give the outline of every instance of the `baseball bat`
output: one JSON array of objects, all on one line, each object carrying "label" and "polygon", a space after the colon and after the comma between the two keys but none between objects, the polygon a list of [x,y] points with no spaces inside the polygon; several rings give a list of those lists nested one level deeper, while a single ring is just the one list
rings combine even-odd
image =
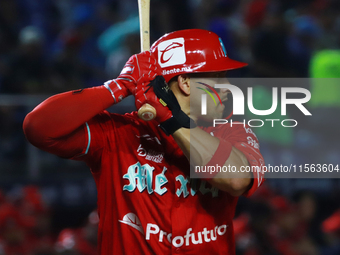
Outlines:
[{"label": "baseball bat", "polygon": [[[140,29],[141,51],[145,51],[150,49],[150,0],[138,0],[138,1],[140,28]],[[154,107],[148,104],[143,104],[138,110],[138,117],[144,120],[147,121],[154,119],[156,116],[156,111]]]}]

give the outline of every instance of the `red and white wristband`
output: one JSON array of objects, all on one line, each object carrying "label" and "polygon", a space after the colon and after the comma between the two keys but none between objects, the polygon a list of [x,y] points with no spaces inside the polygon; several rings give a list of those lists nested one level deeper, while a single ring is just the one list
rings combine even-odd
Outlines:
[{"label": "red and white wristband", "polygon": [[107,89],[108,89],[112,96],[114,100],[114,103],[119,103],[117,102],[123,101],[121,100],[129,95],[129,94],[128,90],[123,86],[118,83],[114,78],[113,80],[106,81],[103,86]]}]

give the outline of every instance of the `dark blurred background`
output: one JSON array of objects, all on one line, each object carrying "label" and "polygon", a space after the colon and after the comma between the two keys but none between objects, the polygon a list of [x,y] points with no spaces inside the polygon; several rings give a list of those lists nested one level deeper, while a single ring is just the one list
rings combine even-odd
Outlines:
[{"label": "dark blurred background", "polygon": [[[30,254],[34,255],[65,254],[95,254],[97,217],[96,210],[96,187],[89,170],[85,164],[59,158],[41,151],[28,144],[22,132],[22,123],[25,115],[48,96],[70,90],[102,85],[106,80],[117,77],[130,55],[140,52],[137,0],[0,0],[0,254]],[[313,119],[302,119],[296,128],[269,129],[256,130],[265,160],[272,165],[315,163],[340,164],[339,110],[340,84],[336,78],[340,78],[340,0],[151,0],[151,42],[168,32],[182,29],[195,28],[208,29],[218,34],[223,39],[229,57],[249,63],[248,67],[228,73],[229,77],[301,78],[302,85],[313,93],[309,108],[313,114]],[[261,189],[250,199],[240,199],[235,218],[235,227],[237,255],[340,255],[340,179],[285,179],[268,179]],[[271,89],[265,86],[259,86],[253,98],[259,102],[271,101]],[[109,110],[122,113],[134,110],[134,101],[132,96]],[[322,86],[321,82],[310,82],[307,78],[334,78],[329,86]],[[288,114],[293,118],[299,118],[293,108]]]}]

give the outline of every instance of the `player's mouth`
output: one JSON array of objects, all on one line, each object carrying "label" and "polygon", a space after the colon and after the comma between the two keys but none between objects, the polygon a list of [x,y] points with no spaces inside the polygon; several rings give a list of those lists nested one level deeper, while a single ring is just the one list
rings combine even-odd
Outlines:
[{"label": "player's mouth", "polygon": [[220,96],[222,103],[223,104],[228,101],[228,96],[229,92],[227,93],[222,96]]}]

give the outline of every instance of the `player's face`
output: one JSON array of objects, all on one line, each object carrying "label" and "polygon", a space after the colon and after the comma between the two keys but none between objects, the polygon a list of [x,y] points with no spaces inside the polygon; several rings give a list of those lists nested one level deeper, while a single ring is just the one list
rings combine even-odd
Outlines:
[{"label": "player's face", "polygon": [[[223,73],[212,73],[206,77],[203,77],[206,75],[201,73],[202,77],[194,76],[190,77],[190,115],[195,116],[198,120],[211,121],[214,119],[219,119],[223,118],[223,114],[225,107],[224,102],[228,101],[228,95],[230,91],[226,89],[219,89],[215,88],[215,84],[229,84],[229,81],[225,78],[225,72]],[[201,97],[206,98],[206,104],[204,103],[204,99]],[[202,110],[207,112],[202,114]]]}]

